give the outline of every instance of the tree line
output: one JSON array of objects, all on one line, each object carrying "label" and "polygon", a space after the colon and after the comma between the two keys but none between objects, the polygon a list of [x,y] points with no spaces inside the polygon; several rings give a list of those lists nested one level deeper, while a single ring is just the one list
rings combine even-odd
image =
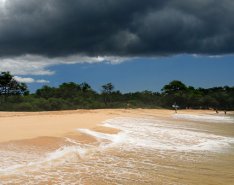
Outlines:
[{"label": "tree line", "polygon": [[173,105],[177,104],[180,108],[205,109],[234,110],[234,87],[224,86],[225,87],[201,88],[196,88],[186,85],[180,81],[175,80],[164,86],[160,92],[144,91],[139,92],[123,93],[115,89],[114,85],[111,83],[104,84],[100,93],[96,92],[89,84],[84,82],[80,84],[72,82],[63,83],[57,87],[53,87],[46,85],[39,89],[34,93],[30,93],[26,84],[20,83],[8,72],[2,72],[0,75],[0,111],[45,111],[60,110],[83,109],[117,108],[166,108],[171,109]]}]

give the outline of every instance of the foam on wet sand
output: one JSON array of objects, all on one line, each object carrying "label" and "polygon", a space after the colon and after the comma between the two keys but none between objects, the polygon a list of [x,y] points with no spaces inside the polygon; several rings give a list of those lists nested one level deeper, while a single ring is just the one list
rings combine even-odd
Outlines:
[{"label": "foam on wet sand", "polygon": [[[47,149],[51,147],[39,147],[35,144],[40,142],[22,142],[12,142],[0,144],[0,184],[95,184],[185,184],[230,184],[234,179],[233,175],[234,169],[233,165],[234,157],[234,134],[229,134],[234,127],[231,121],[216,121],[220,118],[215,117],[203,124],[196,124],[197,119],[196,114],[191,114],[184,112],[181,118],[179,114],[175,116],[172,112],[165,111],[167,115],[159,116],[164,110],[148,110],[133,110],[130,115],[123,110],[113,111],[115,116],[111,117],[98,126],[98,122],[94,127],[76,127],[72,133],[68,133],[63,136],[48,140],[50,143],[56,143],[57,149]],[[215,131],[218,129],[223,129],[223,124],[226,124],[225,130],[220,134]],[[204,126],[210,126],[208,131]],[[82,140],[82,137],[94,139],[88,139]],[[216,120],[214,125],[212,119]],[[192,119],[194,115],[196,119]],[[205,118],[208,119],[210,115]]]},{"label": "foam on wet sand", "polygon": [[234,117],[223,115],[210,115],[202,114],[198,115],[184,114],[174,114],[173,117],[175,118],[189,120],[193,121],[208,122],[226,123],[234,123]]}]

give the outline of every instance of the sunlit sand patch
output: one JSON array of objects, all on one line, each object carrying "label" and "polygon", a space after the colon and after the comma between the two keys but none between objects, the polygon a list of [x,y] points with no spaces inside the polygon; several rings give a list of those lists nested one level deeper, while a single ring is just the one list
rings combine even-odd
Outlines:
[{"label": "sunlit sand patch", "polygon": [[35,150],[52,151],[64,145],[65,142],[63,138],[55,137],[39,137],[37,138],[29,139],[14,141],[8,142],[4,144],[13,144],[20,147],[30,148]]},{"label": "sunlit sand patch", "polygon": [[78,143],[83,144],[89,144],[97,142],[96,138],[94,138],[88,135],[81,133],[77,132],[74,132],[67,134],[63,137],[65,138],[69,138]]},{"label": "sunlit sand patch", "polygon": [[103,126],[99,126],[94,128],[91,130],[98,132],[100,132],[108,134],[116,134],[121,131],[118,129],[107,127]]}]

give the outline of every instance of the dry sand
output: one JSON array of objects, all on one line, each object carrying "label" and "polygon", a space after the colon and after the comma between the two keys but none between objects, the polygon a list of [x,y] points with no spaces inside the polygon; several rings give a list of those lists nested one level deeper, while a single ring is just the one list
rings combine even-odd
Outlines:
[{"label": "dry sand", "polygon": [[[87,128],[96,130],[100,130],[100,129],[104,132],[116,132],[113,130],[108,130],[100,127],[99,124],[104,121],[115,117],[130,116],[139,117],[150,116],[164,118],[168,118],[175,112],[171,110],[155,109],[103,109],[101,110],[84,110],[64,111],[42,112],[0,112],[0,142],[4,142],[16,140],[30,139],[40,137],[62,137],[66,135],[70,135],[78,128]],[[214,111],[205,110],[182,110],[178,113],[199,114],[214,114]]]}]

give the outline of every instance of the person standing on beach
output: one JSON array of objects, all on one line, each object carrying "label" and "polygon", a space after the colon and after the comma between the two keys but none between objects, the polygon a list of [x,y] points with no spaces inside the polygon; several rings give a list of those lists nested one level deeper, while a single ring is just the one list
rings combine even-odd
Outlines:
[{"label": "person standing on beach", "polygon": [[171,106],[175,109],[175,113],[177,113],[177,109],[180,107],[175,103]]}]

